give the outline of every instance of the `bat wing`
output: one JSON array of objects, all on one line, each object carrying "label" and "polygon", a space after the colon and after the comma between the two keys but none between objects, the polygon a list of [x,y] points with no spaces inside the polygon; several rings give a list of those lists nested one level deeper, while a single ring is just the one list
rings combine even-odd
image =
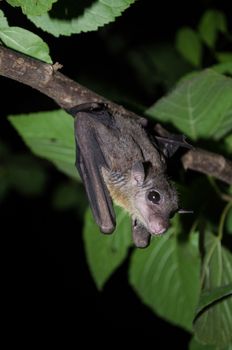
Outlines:
[{"label": "bat wing", "polygon": [[[96,222],[103,233],[111,233],[115,227],[115,214],[113,208],[112,201],[108,190],[103,178],[101,171],[102,167],[107,168],[109,167],[106,161],[102,147],[99,141],[98,128],[99,122],[95,121],[94,114],[94,110],[90,112],[79,112],[72,109],[71,114],[76,115],[75,122],[76,157],[76,165],[84,184],[92,211]],[[100,114],[101,119],[100,122],[104,122],[104,113]],[[108,113],[105,113],[106,120]]]}]

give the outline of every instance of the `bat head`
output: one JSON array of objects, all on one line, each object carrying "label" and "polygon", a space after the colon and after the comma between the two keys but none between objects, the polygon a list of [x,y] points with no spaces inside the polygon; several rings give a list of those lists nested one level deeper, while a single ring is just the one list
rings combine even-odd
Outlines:
[{"label": "bat head", "polygon": [[165,232],[169,226],[169,220],[178,210],[178,198],[176,190],[168,180],[166,175],[162,171],[160,172],[149,163],[138,162],[132,167],[131,176],[131,183],[133,187],[132,192],[134,194],[131,205],[134,207],[131,210],[135,224],[137,220],[143,224],[148,231],[153,235],[159,235]]}]

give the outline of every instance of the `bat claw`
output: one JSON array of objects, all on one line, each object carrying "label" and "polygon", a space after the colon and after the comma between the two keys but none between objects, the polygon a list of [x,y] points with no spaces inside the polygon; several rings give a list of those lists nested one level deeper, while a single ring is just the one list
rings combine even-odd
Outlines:
[{"label": "bat claw", "polygon": [[148,245],[149,247],[151,235],[150,234],[147,230],[142,224],[137,222],[137,220],[133,220],[132,223],[132,235],[133,241],[136,247],[139,248],[146,248]]},{"label": "bat claw", "polygon": [[115,228],[114,226],[110,225],[102,225],[100,228],[101,232],[105,234],[109,234],[113,233],[113,232]]}]

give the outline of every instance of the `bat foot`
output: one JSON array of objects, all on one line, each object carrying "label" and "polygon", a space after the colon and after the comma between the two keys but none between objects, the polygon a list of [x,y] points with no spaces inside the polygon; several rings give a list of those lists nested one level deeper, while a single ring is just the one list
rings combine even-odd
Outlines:
[{"label": "bat foot", "polygon": [[150,237],[147,239],[139,239],[135,240],[134,238],[134,243],[136,247],[142,249],[148,247],[150,243]]},{"label": "bat foot", "polygon": [[151,236],[149,232],[147,230],[141,223],[137,223],[137,220],[134,220],[132,224],[132,235],[133,241],[136,247],[139,248],[146,248],[150,243]]},{"label": "bat foot", "polygon": [[100,231],[104,234],[109,234],[113,233],[113,232],[115,228],[114,226],[110,225],[111,226],[106,225],[102,225],[100,228]]}]

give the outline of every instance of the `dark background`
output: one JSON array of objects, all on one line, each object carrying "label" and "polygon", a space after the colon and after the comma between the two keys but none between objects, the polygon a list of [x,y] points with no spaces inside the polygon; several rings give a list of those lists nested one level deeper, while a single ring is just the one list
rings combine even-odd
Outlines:
[{"label": "dark background", "polygon": [[[46,187],[41,196],[24,196],[12,188],[0,204],[1,232],[6,241],[3,245],[5,254],[4,269],[6,273],[6,284],[9,288],[10,302],[18,313],[18,322],[24,312],[42,316],[43,322],[48,322],[64,313],[67,320],[73,319],[72,326],[75,330],[81,331],[91,328],[128,330],[127,334],[136,339],[151,337],[164,349],[172,342],[178,344],[178,349],[186,349],[190,338],[189,334],[157,317],[141,303],[127,282],[128,259],[108,281],[102,292],[97,292],[86,262],[81,235],[82,220],[75,210],[57,211],[52,204],[52,196],[57,187],[67,179],[46,161],[38,160],[47,173]],[[100,93],[104,94],[131,108],[125,96],[129,96],[128,100],[138,101],[138,105],[149,106],[164,93],[162,85],[156,89],[156,95],[147,93],[135,76],[127,59],[128,50],[133,50],[148,44],[166,42],[173,42],[177,29],[185,25],[195,27],[204,11],[209,8],[221,9],[226,14],[231,13],[231,4],[227,1],[212,1],[162,2],[140,0],[124,12],[123,16],[96,32],[56,38],[37,29],[16,9],[12,9],[3,2],[0,6],[6,13],[10,24],[25,27],[37,33],[48,43],[53,60],[63,64],[62,72]],[[42,94],[16,82],[0,77],[1,124],[0,136],[4,143],[8,145],[13,155],[28,153],[28,150],[6,119],[6,115],[53,109],[57,108],[54,102]],[[76,324],[81,320],[81,325]]]}]

